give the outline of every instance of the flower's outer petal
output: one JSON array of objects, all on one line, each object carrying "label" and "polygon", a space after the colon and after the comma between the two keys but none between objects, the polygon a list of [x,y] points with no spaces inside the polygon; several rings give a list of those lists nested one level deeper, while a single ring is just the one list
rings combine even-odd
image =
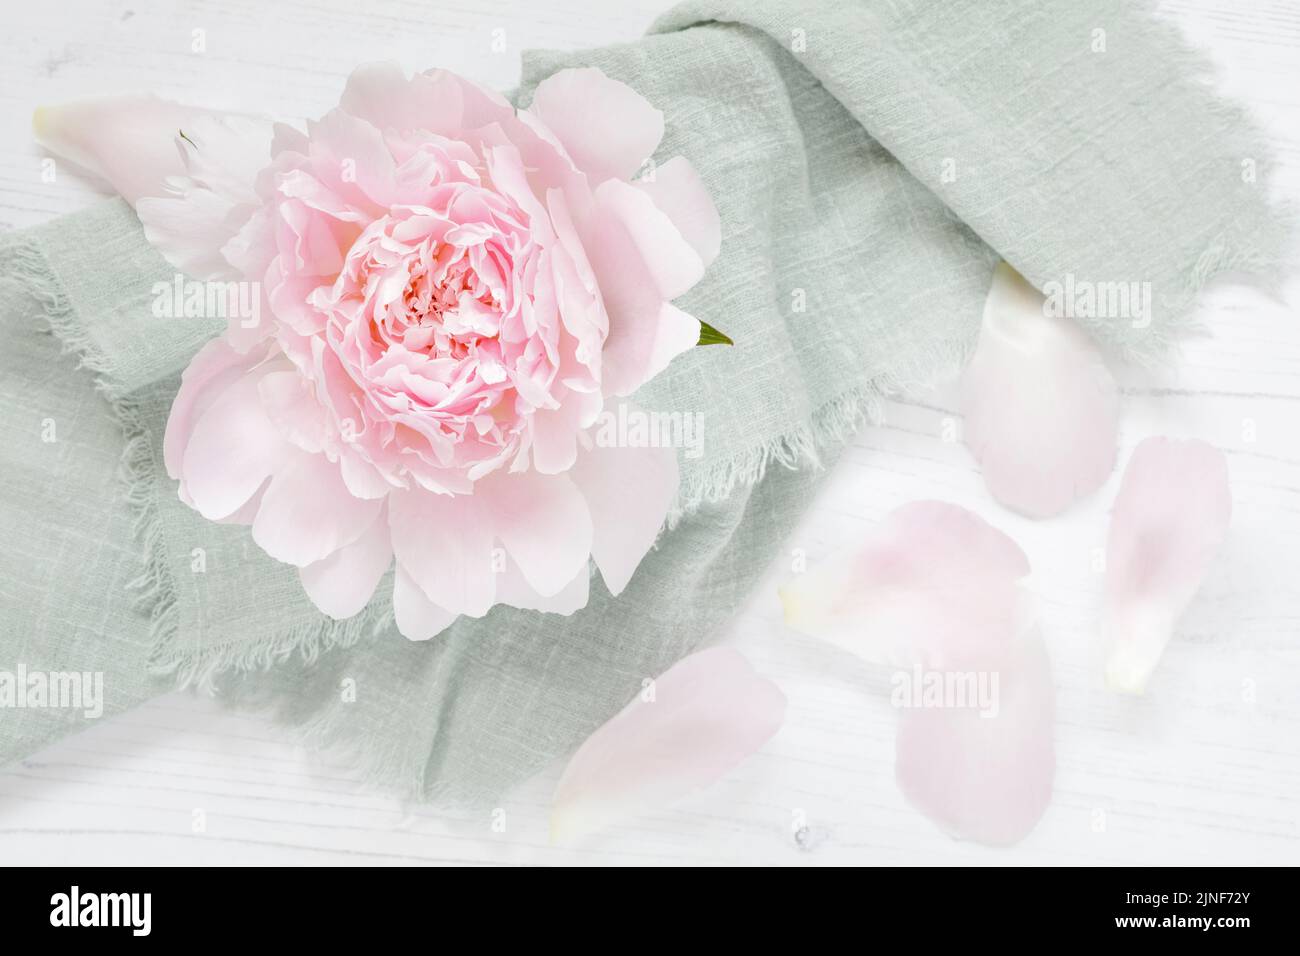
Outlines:
[{"label": "flower's outer petal", "polygon": [[370,600],[379,582],[393,561],[389,527],[385,515],[380,514],[361,537],[322,560],[298,569],[300,580],[307,595],[322,612],[335,619],[347,619],[360,612]]},{"label": "flower's outer petal", "polygon": [[594,184],[609,179],[627,180],[633,177],[643,162],[653,154],[663,136],[664,126],[663,114],[627,85],[609,77],[596,67],[559,70],[538,85],[529,111],[556,136],[579,169],[586,173]]},{"label": "flower's outer petal", "polygon": [[183,457],[195,423],[219,396],[262,358],[262,354],[242,354],[234,350],[221,338],[215,338],[207,343],[196,353],[183,373],[180,387],[171,407],[164,436],[163,449],[164,462],[168,475],[175,480],[181,478]]},{"label": "flower's outer petal", "polygon": [[256,373],[252,373],[227,386],[196,419],[181,458],[180,474],[183,495],[206,519],[215,520],[229,516],[246,503],[263,484],[289,448],[263,409],[258,390]]},{"label": "flower's outer petal", "polygon": [[382,130],[393,129],[404,131],[422,129],[445,135],[459,131],[463,109],[462,86],[452,74],[436,71],[408,76],[398,63],[389,61],[364,64],[356,68],[349,77],[340,104],[342,109]]},{"label": "flower's outer petal", "polygon": [[652,312],[623,311],[616,321],[611,313],[610,331],[602,357],[606,391],[613,396],[626,397],[666,369],[676,357],[689,351],[699,343],[700,321],[666,301]]},{"label": "flower's outer petal", "polygon": [[438,606],[432,602],[399,563],[395,576],[393,601],[395,622],[401,634],[409,640],[418,641],[428,640],[438,635],[456,620],[457,615]]},{"label": "flower's outer petal", "polygon": [[[616,207],[621,203],[601,204],[575,190],[562,196],[556,190],[547,195],[553,218],[558,208],[572,214],[572,226],[586,256],[608,316],[608,331],[601,357],[602,382],[605,395],[627,397],[664,369],[678,355],[693,348],[699,341],[699,321],[665,301],[664,284],[658,280]],[[651,208],[651,215],[661,220],[662,234],[673,233],[663,250],[650,250],[651,256],[662,256],[661,263],[701,261],[663,214],[637,189],[621,184]],[[606,196],[626,196],[614,187]],[[671,265],[664,272],[665,281],[671,278]]]},{"label": "flower's outer petal", "polygon": [[585,607],[588,603],[590,578],[589,568],[584,567],[576,574],[571,582],[554,595],[543,596],[530,586],[519,570],[517,563],[508,560],[505,568],[498,574],[496,597],[497,603],[517,608],[558,614],[568,616]]},{"label": "flower's outer petal", "polygon": [[136,204],[138,214],[149,242],[169,264],[188,276],[201,280],[231,280],[239,274],[222,253],[223,246],[237,234],[239,226],[227,223],[232,209],[225,199],[212,191],[185,185],[181,195],[162,197],[141,197]]},{"label": "flower's outer petal", "polygon": [[1147,438],[1135,450],[1126,469],[1113,508],[1107,546],[1104,627],[1108,651],[1106,678],[1111,689],[1132,693],[1142,693],[1180,617],[1195,596],[1227,534],[1232,508],[1227,462],[1222,452],[1203,441]]},{"label": "flower's outer petal", "polygon": [[[683,294],[696,284],[704,274],[704,262],[667,214],[658,207],[647,193],[625,182],[609,179],[595,190],[599,239],[617,242],[617,248],[625,255],[635,252],[643,262],[662,299],[669,300]],[[602,275],[602,290],[628,273],[617,276]]]},{"label": "flower's outer petal", "polygon": [[568,842],[635,815],[659,808],[712,784],[763,746],[781,728],[787,700],[775,684],[757,674],[740,654],[729,648],[712,648],[690,655],[672,667],[587,740],[572,757],[557,786],[552,802],[551,833],[553,842]]},{"label": "flower's outer petal", "polygon": [[1116,384],[1094,344],[1071,320],[1046,314],[1044,297],[1005,263],[998,263],[985,305],[980,340],[962,379],[963,437],[979,463],[990,493],[1005,506],[1030,517],[1040,518],[1058,514],[1079,498],[1095,491],[1112,471],[1116,457],[1119,401]]},{"label": "flower's outer petal", "polygon": [[442,495],[420,489],[394,491],[389,498],[389,521],[396,560],[432,603],[453,615],[484,616],[494,603],[496,579],[493,563],[494,540],[492,518],[486,511],[476,486],[474,495]]},{"label": "flower's outer petal", "polygon": [[166,196],[166,179],[186,173],[182,156],[176,146],[177,134],[200,115],[221,115],[148,95],[115,95],[86,98],[36,109],[32,124],[36,139],[46,149],[105,180],[133,206],[142,196]]},{"label": "flower's outer petal", "polygon": [[[981,680],[984,700],[965,689],[966,699],[944,700],[942,706],[911,706],[904,710],[896,740],[896,777],[904,797],[953,837],[1001,847],[1017,843],[1032,830],[1050,802],[1055,769],[1054,732],[1054,691],[1048,658],[1041,639],[1036,633],[1025,636],[1000,662],[986,661],[977,672],[958,673],[964,689]],[[943,673],[931,671],[927,675],[938,679]]]},{"label": "flower's outer petal", "polygon": [[542,596],[555,595],[571,582],[576,574],[587,567],[592,547],[592,520],[583,496],[567,475],[541,475],[535,472],[508,473],[499,471],[476,482],[473,498],[479,498],[496,536],[516,563],[528,584]]},{"label": "flower's outer petal", "polygon": [[657,167],[652,176],[638,180],[633,185],[646,193],[670,220],[698,255],[706,267],[716,259],[721,246],[721,219],[712,198],[696,170],[684,157],[678,156]]},{"label": "flower's outer petal", "polygon": [[357,540],[375,521],[382,509],[383,499],[357,499],[347,489],[336,465],[323,455],[290,448],[276,467],[252,527],[253,540],[274,559],[302,567],[321,561],[341,548]]},{"label": "flower's outer petal", "polygon": [[800,632],[831,641],[867,661],[901,667],[947,668],[998,653],[1026,622],[1026,604],[1019,582],[1031,572],[1023,551],[1008,537],[968,510],[946,502],[920,501],[903,505],[889,514],[849,553],[834,556],[798,576],[780,590],[787,623]]},{"label": "flower's outer petal", "polygon": [[679,479],[676,452],[670,448],[642,448],[602,447],[598,445],[580,452],[570,476],[586,500],[593,524],[592,555],[611,594],[618,595],[626,586],[643,557],[652,546],[675,498]]}]

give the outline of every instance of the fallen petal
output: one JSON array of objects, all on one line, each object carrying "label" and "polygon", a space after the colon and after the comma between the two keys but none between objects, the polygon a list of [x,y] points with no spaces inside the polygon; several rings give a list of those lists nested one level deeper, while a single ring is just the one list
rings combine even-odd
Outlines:
[{"label": "fallen petal", "polygon": [[1226,458],[1221,451],[1203,441],[1148,438],[1137,447],[1129,461],[1113,508],[1107,546],[1104,632],[1108,647],[1107,682],[1112,689],[1130,693],[1142,693],[1182,613],[1192,601],[1227,534],[1232,507]]},{"label": "fallen petal", "polygon": [[886,516],[852,552],[836,556],[802,574],[780,589],[787,624],[800,632],[830,641],[870,663],[943,668],[1001,653],[1010,637],[1022,630],[1027,608],[1019,583],[1031,571],[1023,551],[1011,539],[968,510],[946,502],[922,501],[905,504]]},{"label": "fallen petal", "polygon": [[1112,471],[1116,457],[1119,402],[1117,388],[1095,345],[1071,320],[1046,314],[1044,297],[1006,263],[998,263],[986,301],[979,343],[962,379],[963,438],[980,464],[986,485],[997,500],[1013,510],[1036,519],[1058,514],[1079,498],[1094,492]]},{"label": "fallen petal", "polygon": [[617,822],[663,806],[711,784],[745,760],[775,734],[784,719],[786,699],[774,683],[758,675],[742,655],[728,648],[711,648],[686,657],[646,687],[626,708],[595,732],[573,755],[557,787],[552,804],[551,833],[553,842],[573,840]]},{"label": "fallen petal", "polygon": [[1050,801],[1055,768],[1054,737],[1054,691],[1047,652],[1036,632],[1022,639],[1000,662],[986,664],[980,671],[956,674],[959,679],[983,681],[992,696],[978,705],[955,706],[951,699],[938,706],[913,706],[904,711],[896,740],[896,779],[906,799],[953,837],[1001,847],[1017,843],[1033,829]]},{"label": "fallen petal", "polygon": [[1000,845],[1016,842],[1032,829],[1049,802],[1055,766],[1052,721],[1054,693],[1046,652],[1033,624],[1032,609],[1021,584],[1031,571],[1024,553],[1011,539],[971,512],[949,503],[924,501],[905,504],[886,516],[852,552],[830,559],[780,590],[788,623],[803,633],[824,638],[866,661],[894,667],[894,704],[904,709],[896,745],[896,776],[906,798],[955,837]]}]

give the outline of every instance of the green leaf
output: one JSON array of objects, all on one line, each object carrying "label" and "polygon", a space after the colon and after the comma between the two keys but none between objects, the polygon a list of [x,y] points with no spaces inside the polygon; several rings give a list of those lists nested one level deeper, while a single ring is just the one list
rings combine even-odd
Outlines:
[{"label": "green leaf", "polygon": [[198,149],[197,144],[184,133],[183,129],[178,129],[179,136],[197,150]]},{"label": "green leaf", "polygon": [[729,345],[734,345],[733,340],[724,333],[705,322],[700,322],[701,329],[697,345],[701,346],[722,344]]}]

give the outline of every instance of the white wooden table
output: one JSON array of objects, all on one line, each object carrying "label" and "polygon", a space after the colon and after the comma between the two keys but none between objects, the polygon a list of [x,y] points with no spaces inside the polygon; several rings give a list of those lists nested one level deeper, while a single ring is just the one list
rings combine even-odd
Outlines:
[{"label": "white wooden table", "polygon": [[[318,764],[261,721],[227,714],[201,698],[176,693],[67,739],[0,773],[0,861],[7,863],[830,863],[1300,863],[1300,333],[1300,288],[1286,307],[1239,294],[1218,295],[1208,306],[1215,336],[1188,343],[1183,363],[1163,376],[1126,375],[1122,457],[1147,434],[1199,435],[1228,451],[1236,506],[1231,539],[1142,699],[1117,698],[1102,687],[1096,627],[1102,577],[1093,571],[1093,550],[1102,546],[1119,469],[1102,491],[1061,519],[1034,524],[992,504],[963,446],[942,440],[953,399],[944,389],[890,405],[885,424],[864,429],[728,637],[791,699],[786,726],[763,751],[707,792],[565,851],[547,846],[546,815],[559,767],[528,785],[505,805],[505,832],[363,792],[349,766]],[[995,850],[953,841],[904,803],[892,775],[896,714],[889,705],[887,678],[782,627],[775,591],[798,548],[814,561],[902,502],[940,497],[969,507],[1018,539],[1031,558],[1057,685],[1058,770],[1053,801],[1037,829],[1015,849]],[[369,59],[395,58],[411,69],[442,65],[503,89],[517,83],[521,48],[586,46],[635,39],[670,0],[603,3],[593,0],[286,2],[256,0],[73,0],[10,5],[0,46],[0,225],[29,226],[87,203],[95,191],[67,176],[45,185],[28,127],[32,106],[94,92],[145,90],[211,107],[263,109],[292,119],[317,115],[334,104],[350,66]],[[1300,197],[1300,10],[1295,0],[1176,0],[1164,9],[1222,65],[1224,89],[1254,105],[1287,166],[1285,189]]]}]

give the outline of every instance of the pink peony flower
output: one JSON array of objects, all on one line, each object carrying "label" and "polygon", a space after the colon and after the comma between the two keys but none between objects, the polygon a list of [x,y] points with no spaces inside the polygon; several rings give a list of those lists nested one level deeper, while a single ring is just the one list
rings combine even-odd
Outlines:
[{"label": "pink peony flower", "polygon": [[45,144],[125,185],[151,241],[171,262],[195,278],[260,284],[260,317],[232,316],[226,333],[202,348],[187,368],[165,432],[165,464],[183,500],[211,520],[251,524],[253,538],[270,556],[298,567],[305,591],[324,613],[342,619],[361,611],[395,558],[395,620],[407,638],[429,639],[461,615],[482,616],[496,603],[569,614],[587,603],[590,557],[612,593],[620,592],[653,542],[676,492],[677,466],[672,449],[597,448],[590,433],[602,411],[632,393],[700,339],[701,324],[669,303],[696,283],[720,248],[719,217],[698,175],[681,157],[642,171],[663,133],[662,115],[630,88],[594,69],[562,71],[541,84],[527,112],[453,74],[438,71],[407,77],[393,64],[358,68],[337,107],[302,131],[193,110],[176,140],[184,166],[149,180],[120,148],[126,113],[133,138],[142,128],[175,136],[178,107],[155,100],[111,101],[41,111],[36,125]]}]

